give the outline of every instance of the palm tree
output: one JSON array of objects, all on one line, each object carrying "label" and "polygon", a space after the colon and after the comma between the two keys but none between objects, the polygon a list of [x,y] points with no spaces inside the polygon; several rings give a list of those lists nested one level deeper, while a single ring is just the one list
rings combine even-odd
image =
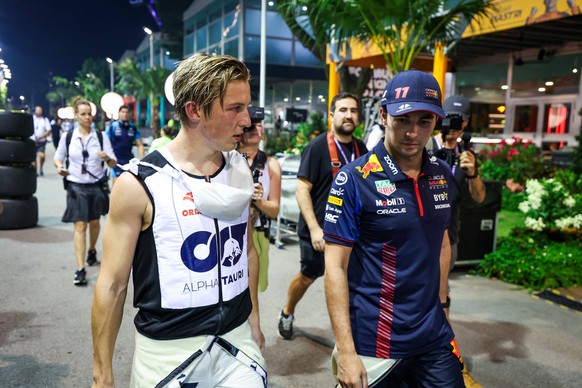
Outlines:
[{"label": "palm tree", "polygon": [[470,20],[486,20],[493,9],[492,0],[321,0],[293,0],[295,7],[306,6],[311,25],[318,25],[316,39],[328,43],[333,40],[340,46],[354,39],[367,44],[372,43],[379,47],[386,61],[387,67],[392,74],[409,69],[417,55],[422,52],[430,52],[436,42],[450,43],[458,40]]},{"label": "palm tree", "polygon": [[158,67],[145,69],[145,71],[141,71],[133,61],[129,58],[117,64],[117,69],[120,76],[119,82],[117,86],[124,94],[135,96],[137,101],[141,98],[149,98],[151,103],[150,108],[150,125],[154,133],[154,137],[158,137],[160,127],[159,120],[153,119],[159,114],[160,92],[164,90],[164,84],[171,71]]},{"label": "palm tree", "polygon": [[[329,30],[326,25],[318,25],[315,21],[316,13],[303,10],[298,1],[294,0],[278,0],[276,4],[277,9],[280,14],[297,40],[324,64],[326,63],[326,48],[330,38]],[[357,78],[356,82],[352,82],[348,67],[343,67],[339,70],[340,82],[340,89],[357,95],[362,96],[371,78],[373,71],[369,68],[362,68]],[[327,66],[325,74],[329,77]],[[306,5],[312,3],[305,1]]]}]

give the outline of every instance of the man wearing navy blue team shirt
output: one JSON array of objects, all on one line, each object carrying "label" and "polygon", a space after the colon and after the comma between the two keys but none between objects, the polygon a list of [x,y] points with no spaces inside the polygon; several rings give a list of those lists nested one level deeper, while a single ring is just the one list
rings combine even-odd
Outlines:
[{"label": "man wearing navy blue team shirt", "polygon": [[384,142],[377,145],[371,151],[342,168],[335,178],[328,199],[324,223],[325,255],[325,286],[327,303],[336,341],[333,357],[334,374],[342,387],[366,387],[370,385],[386,387],[416,386],[463,387],[462,360],[442,305],[446,300],[446,276],[450,259],[450,246],[447,230],[451,215],[451,186],[453,182],[450,167],[444,162],[428,155],[424,149],[437,122],[437,117],[444,117],[441,101],[441,90],[434,77],[418,70],[400,72],[388,82],[382,99],[381,120],[386,129]]},{"label": "man wearing navy blue team shirt", "polygon": [[[145,153],[144,148],[139,129],[130,121],[131,117],[131,111],[128,106],[122,105],[118,111],[118,120],[115,121],[105,130],[110,140],[119,165],[126,165],[134,156],[132,150],[134,143],[137,147],[139,153],[140,159],[144,159]],[[112,184],[116,182],[117,177],[124,171],[117,166],[111,169],[112,175]]]}]

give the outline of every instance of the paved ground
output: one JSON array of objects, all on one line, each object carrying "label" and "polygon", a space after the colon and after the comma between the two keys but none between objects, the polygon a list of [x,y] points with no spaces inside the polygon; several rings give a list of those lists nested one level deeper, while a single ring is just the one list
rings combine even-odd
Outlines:
[{"label": "paved ground", "polygon": [[[60,179],[50,163],[45,169],[45,177],[39,178],[37,194],[39,200],[40,216],[38,228],[0,232],[0,355],[0,387],[89,387],[91,379],[90,305],[98,267],[88,269],[89,286],[85,288],[74,287],[72,281],[75,268],[72,252],[72,226],[59,222],[66,202]],[[582,380],[582,314],[534,298],[525,291],[503,282],[468,275],[464,272],[455,272],[451,281],[453,299],[452,320],[463,355],[476,379],[487,388],[558,387],[579,387]],[[334,384],[329,372],[329,359],[332,334],[325,306],[322,281],[316,282],[298,307],[296,325],[303,333],[291,341],[283,341],[276,333],[277,315],[284,301],[288,282],[298,269],[298,246],[293,240],[287,240],[282,250],[272,246],[269,289],[261,296],[262,327],[267,340],[266,359],[268,363],[271,387],[330,387]],[[133,310],[130,294],[125,308],[126,314],[119,337],[114,361],[118,388],[127,386],[133,348]],[[49,160],[53,151],[48,149]]]}]

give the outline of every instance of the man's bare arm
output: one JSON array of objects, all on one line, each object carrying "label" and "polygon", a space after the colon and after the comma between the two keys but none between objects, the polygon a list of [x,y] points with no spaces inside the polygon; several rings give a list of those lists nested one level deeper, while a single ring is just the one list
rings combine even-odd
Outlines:
[{"label": "man's bare arm", "polygon": [[270,191],[267,199],[260,199],[254,201],[255,206],[263,213],[272,219],[275,219],[279,213],[280,204],[281,182],[281,168],[278,161],[271,157],[268,157],[268,165],[270,181]]},{"label": "man's bare arm", "polygon": [[298,178],[296,192],[296,196],[301,213],[309,229],[311,237],[311,241],[314,249],[323,253],[325,245],[323,238],[323,231],[321,225],[319,225],[317,218],[315,214],[314,207],[310,193],[313,184],[304,178]]},{"label": "man's bare arm", "polygon": [[111,196],[110,209],[104,229],[103,238],[103,257],[94,295],[91,316],[93,344],[93,387],[112,387],[114,383],[112,361],[116,340],[122,319],[123,311],[132,263],[139,233],[150,221],[145,221],[151,213],[151,206],[148,198],[143,188],[132,174],[123,174],[119,178],[113,189]]},{"label": "man's bare arm", "polygon": [[253,228],[249,221],[247,229],[247,252],[249,276],[249,288],[252,304],[252,310],[248,320],[254,338],[262,351],[264,351],[265,345],[265,339],[260,327],[259,307],[258,288],[259,259],[253,241],[252,232]]},{"label": "man's bare arm", "polygon": [[476,162],[476,157],[474,153],[470,151],[465,151],[461,154],[460,161],[460,165],[466,172],[467,176],[477,176],[474,178],[468,179],[469,185],[469,191],[472,198],[475,202],[480,203],[484,201],[486,196],[486,189],[484,184],[480,177],[475,175],[479,174],[478,173]]},{"label": "man's bare arm", "polygon": [[[440,255],[440,281],[439,292],[440,300],[442,304],[446,303],[447,299],[448,292],[448,278],[450,269],[451,257],[451,249],[450,240],[448,234],[448,230],[445,230],[442,243]],[[448,307],[444,309],[448,319],[449,308]]]}]

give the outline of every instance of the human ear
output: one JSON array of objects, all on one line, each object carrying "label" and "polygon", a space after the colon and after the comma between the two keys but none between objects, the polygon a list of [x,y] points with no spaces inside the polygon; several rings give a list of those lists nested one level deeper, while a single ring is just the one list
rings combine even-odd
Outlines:
[{"label": "human ear", "polygon": [[186,103],[185,108],[185,112],[188,118],[195,121],[199,120],[201,116],[200,111],[200,109],[196,102],[192,101],[190,101]]}]

